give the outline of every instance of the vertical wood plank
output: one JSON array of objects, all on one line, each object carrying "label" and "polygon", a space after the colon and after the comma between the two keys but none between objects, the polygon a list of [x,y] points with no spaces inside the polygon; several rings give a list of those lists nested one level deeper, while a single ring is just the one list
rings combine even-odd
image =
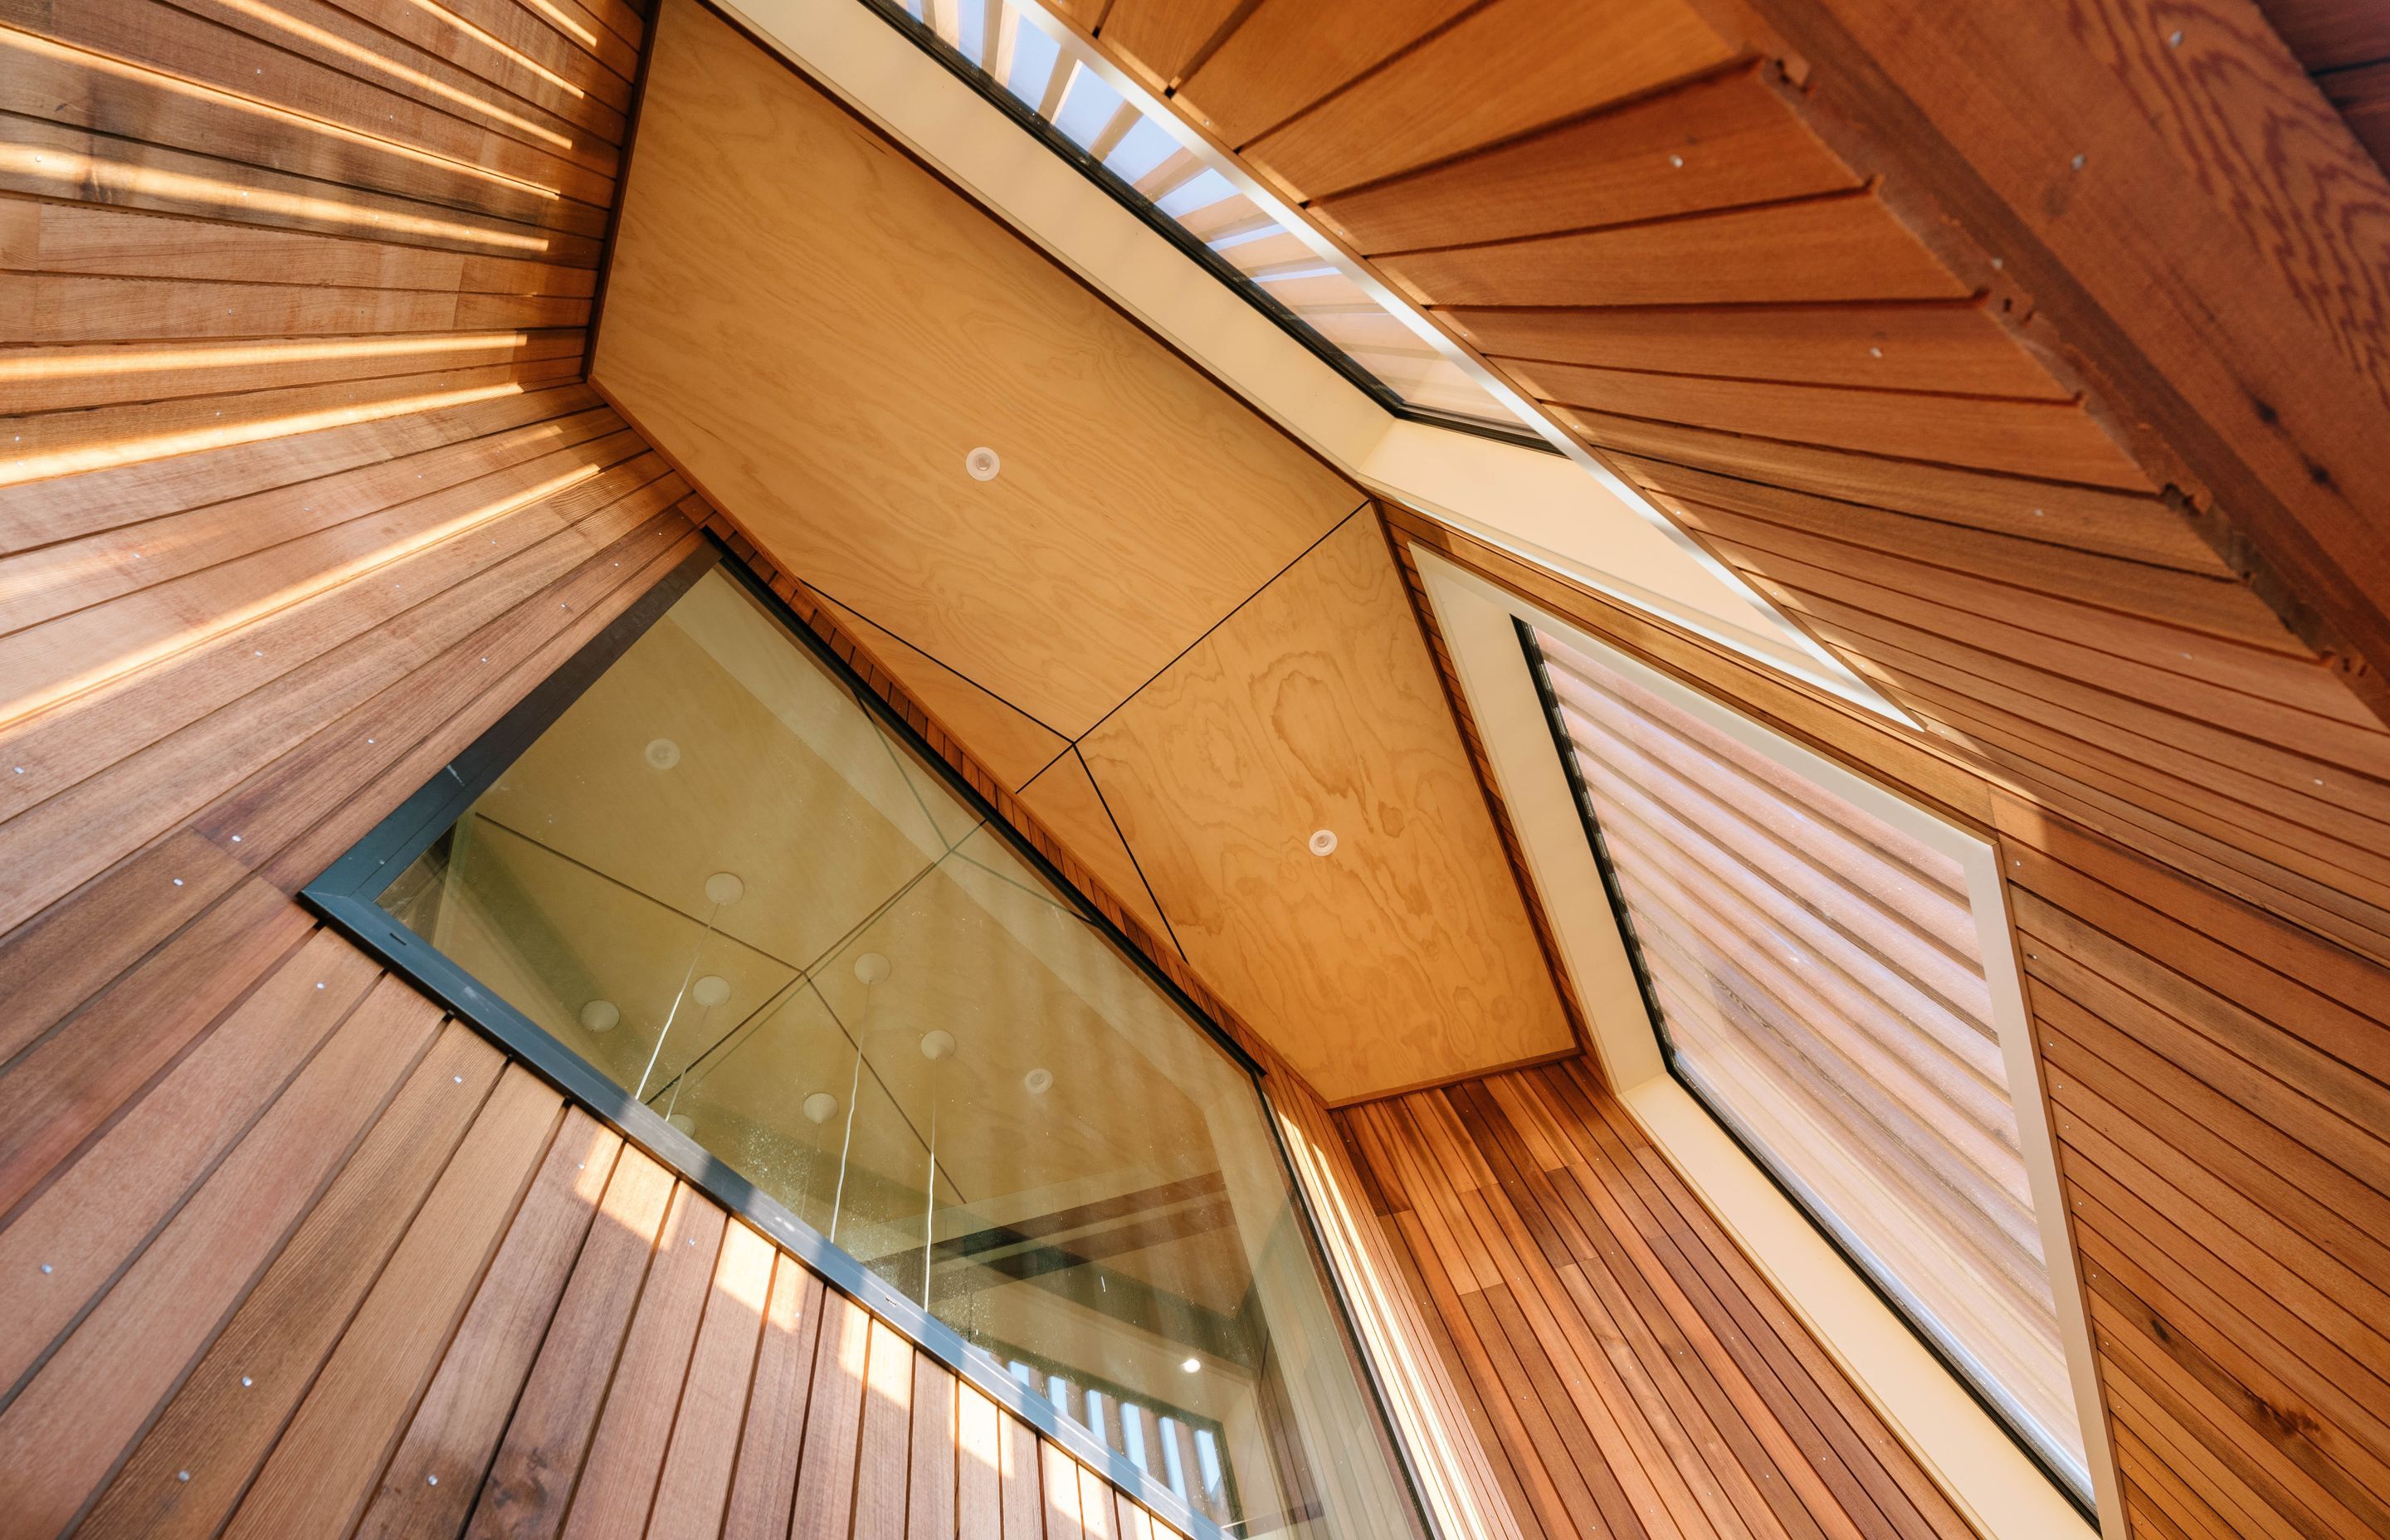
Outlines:
[{"label": "vertical wood plank", "polygon": [[640,1535],[648,1522],[662,1465],[724,1238],[727,1214],[701,1192],[685,1183],[676,1191],[610,1385],[563,1532],[568,1540],[611,1540]]},{"label": "vertical wood plank", "polygon": [[504,1056],[469,1030],[452,1024],[259,1280],[104,1494],[82,1533],[105,1536],[212,1535],[219,1530],[266,1457],[500,1077]]},{"label": "vertical wood plank", "polygon": [[910,1448],[915,1347],[891,1326],[875,1318],[870,1327],[869,1358],[858,1454],[853,1529],[854,1540],[904,1540],[907,1495],[907,1460]]},{"label": "vertical wood plank", "polygon": [[868,1314],[842,1294],[826,1293],[816,1354],[790,1534],[793,1535],[845,1535],[850,1533],[855,1506],[856,1461],[862,1430],[866,1374],[872,1343],[873,1323]]},{"label": "vertical wood plank", "polygon": [[825,1304],[823,1283],[794,1258],[783,1253],[776,1263],[723,1531],[723,1540],[779,1540],[790,1532],[816,1352]]},{"label": "vertical wood plank", "polygon": [[957,1431],[957,1513],[958,1540],[1004,1540],[1000,1411],[990,1399],[970,1383],[958,1383]]},{"label": "vertical wood plank", "polygon": [[0,1385],[13,1385],[112,1281],[219,1158],[249,1131],[354,1007],[377,975],[376,967],[336,934],[321,931],[26,1206],[0,1235],[0,1318],[11,1326],[0,1338]]},{"label": "vertical wood plank", "polygon": [[527,1069],[510,1065],[355,1314],[223,1534],[237,1540],[265,1540],[299,1534],[345,1534],[353,1523],[451,1334],[514,1215],[562,1118],[559,1097]]},{"label": "vertical wood plank", "polygon": [[771,1243],[748,1226],[733,1221],[726,1229],[696,1345],[692,1353],[647,1531],[649,1540],[713,1540],[723,1531],[733,1471],[773,1282],[775,1251]]},{"label": "vertical wood plank", "polygon": [[584,1110],[569,1110],[533,1184],[382,1477],[355,1534],[355,1540],[396,1540],[427,1534],[456,1534],[462,1527],[595,1220],[623,1141]]},{"label": "vertical wood plank", "polygon": [[676,1186],[670,1172],[640,1151],[625,1149],[618,1159],[592,1228],[477,1498],[467,1533],[474,1540],[544,1540],[559,1530]]},{"label": "vertical wood plank", "polygon": [[957,1540],[958,1438],[957,1377],[924,1351],[914,1355],[910,1462],[905,1540]]},{"label": "vertical wood plank", "polygon": [[[438,1008],[387,982],[359,1007],[0,1416],[0,1508],[32,1531],[52,1534],[66,1526],[207,1344],[423,1053],[440,1021]],[[444,1043],[430,1072],[449,1084],[436,1067],[462,1058],[463,1043]]]}]

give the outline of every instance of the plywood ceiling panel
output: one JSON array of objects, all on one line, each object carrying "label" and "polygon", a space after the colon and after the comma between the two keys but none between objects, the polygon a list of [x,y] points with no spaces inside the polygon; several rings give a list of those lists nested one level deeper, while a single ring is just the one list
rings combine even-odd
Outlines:
[{"label": "plywood ceiling panel", "polygon": [[[1067,735],[1085,730],[1358,504],[1360,494],[1040,255],[709,13],[676,6],[662,22],[640,127],[643,175],[626,196],[593,378],[789,568],[1022,711]],[[964,456],[979,444],[996,449],[1003,469],[988,483],[965,474]]]},{"label": "plywood ceiling panel", "polygon": [[[1302,1023],[1282,1045],[1294,1065],[1331,1101],[1448,1077],[1457,1061],[1486,1067],[1569,1051],[1571,1033],[1389,553],[1374,520],[1355,518],[1086,738],[1080,748],[1192,963],[1239,1011],[1262,1023]],[[1317,857],[1305,843],[1321,828],[1338,834],[1334,854]]]},{"label": "plywood ceiling panel", "polygon": [[1172,934],[1137,864],[1079,755],[1067,751],[1019,794],[1023,804],[1073,851],[1130,911],[1159,938]]},{"label": "plywood ceiling panel", "polygon": [[1008,789],[1018,790],[1068,750],[1069,740],[898,636],[814,590],[815,594],[870,651],[878,662],[903,684],[941,724],[957,735]]}]

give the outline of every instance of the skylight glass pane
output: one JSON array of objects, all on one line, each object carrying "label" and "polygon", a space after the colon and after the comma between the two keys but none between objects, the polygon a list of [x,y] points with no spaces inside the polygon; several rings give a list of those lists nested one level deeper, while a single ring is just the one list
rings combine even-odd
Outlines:
[{"label": "skylight glass pane", "polygon": [[[1120,91],[1060,45],[1057,34],[1037,24],[1034,4],[1009,7],[1018,19],[1004,90],[1045,117],[1053,131],[1083,150],[1099,154],[1104,168],[1150,201],[1150,207],[1251,275],[1237,282],[1286,308],[1270,312],[1291,331],[1343,358],[1386,394],[1407,406],[1514,430],[1523,427],[1516,413],[1449,355],[1432,376],[1391,376],[1309,325],[1302,312],[1318,300],[1305,286],[1323,279],[1343,286],[1337,300],[1393,318],[1385,304],[1355,283],[1336,261],[1306,251],[1264,257],[1240,249],[1293,237],[1241,195],[1216,164],[1193,167],[1210,152],[1188,150],[1148,115],[1115,132],[1124,100]],[[978,0],[961,0],[955,44],[965,56],[986,65],[985,8]],[[926,38],[932,30],[920,20],[922,0],[906,0],[914,35]],[[1139,187],[1176,158],[1186,173]],[[1140,112],[1167,111],[1139,99]],[[1047,101],[1059,84],[1063,87],[1060,101]]]},{"label": "skylight glass pane", "polygon": [[1149,119],[1141,118],[1106,159],[1104,164],[1124,180],[1134,184],[1148,174],[1177,149],[1178,146],[1167,132]]},{"label": "skylight glass pane", "polygon": [[1056,40],[1038,28],[1024,24],[1018,28],[1012,66],[1005,83],[1010,93],[1034,108],[1039,104],[1052,73],[1060,61],[1060,48]]},{"label": "skylight glass pane", "polygon": [[1080,71],[1053,120],[1057,128],[1084,148],[1091,145],[1124,104],[1118,92],[1091,71]]},{"label": "skylight glass pane", "polygon": [[1237,195],[1237,188],[1216,170],[1207,169],[1157,200],[1155,206],[1163,213],[1175,219],[1191,212]]},{"label": "skylight glass pane", "polygon": [[1672,1070],[1780,1181],[2053,1470],[2089,1500],[2084,1447],[1983,957],[1986,936],[2006,946],[2005,920],[1976,914],[1960,860],[1772,754],[1702,718],[1590,653],[1537,632],[1548,706],[1571,763]]}]

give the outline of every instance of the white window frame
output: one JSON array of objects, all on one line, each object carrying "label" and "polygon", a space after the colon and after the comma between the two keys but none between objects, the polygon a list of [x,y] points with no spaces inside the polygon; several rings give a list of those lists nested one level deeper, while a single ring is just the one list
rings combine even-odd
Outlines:
[{"label": "white window frame", "polygon": [[1413,547],[1427,594],[1592,1039],[1590,1046],[1611,1087],[1657,1147],[1966,1517],[1992,1540],[2081,1540],[2097,1533],[2058,1484],[1669,1071],[1516,625],[1522,621],[1580,649],[1695,718],[1960,862],[1982,937],[1986,978],[2099,1512],[2120,1517],[2124,1504],[2103,1419],[2089,1328],[1995,846],[1626,655],[1575,625],[1428,550]]}]

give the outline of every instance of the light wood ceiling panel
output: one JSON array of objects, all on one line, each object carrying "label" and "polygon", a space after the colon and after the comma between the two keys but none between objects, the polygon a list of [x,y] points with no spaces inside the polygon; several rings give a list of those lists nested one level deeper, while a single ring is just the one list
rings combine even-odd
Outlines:
[{"label": "light wood ceiling panel", "polygon": [[[1235,1007],[1258,1023],[1301,1024],[1282,1044],[1293,1064],[1330,1100],[1345,1100],[1572,1049],[1572,1035],[1393,563],[1374,520],[1356,517],[1084,740],[1082,751],[1191,962]],[[1317,857],[1305,843],[1321,828],[1338,834],[1334,854]]]},{"label": "light wood ceiling panel", "polygon": [[[1176,938],[1201,979],[1332,1098],[1347,1100],[1574,1050],[1574,1035],[1399,581],[1361,494],[1009,232],[696,6],[663,8],[595,377],[781,570],[804,585],[1155,936]],[[962,457],[981,443],[1003,456],[995,481],[968,478]],[[1338,828],[1348,843],[1327,862],[1302,848],[1317,827]]]},{"label": "light wood ceiling panel", "polygon": [[970,746],[975,755],[1008,789],[1019,790],[1069,749],[1069,740],[907,642],[814,590],[814,596],[827,605],[892,675],[898,679],[941,724]]},{"label": "light wood ceiling panel", "polygon": [[1068,751],[1019,793],[1022,803],[1084,862],[1116,897],[1157,936],[1166,939],[1172,934],[1137,864],[1079,755]]},{"label": "light wood ceiling panel", "polygon": [[[1039,254],[707,12],[681,6],[665,11],[642,111],[639,157],[649,171],[625,197],[594,379],[790,569],[1043,723],[1067,734],[1082,732],[1358,504],[1357,493]],[[979,444],[996,449],[1003,470],[989,483],[967,476],[964,456]]]}]

